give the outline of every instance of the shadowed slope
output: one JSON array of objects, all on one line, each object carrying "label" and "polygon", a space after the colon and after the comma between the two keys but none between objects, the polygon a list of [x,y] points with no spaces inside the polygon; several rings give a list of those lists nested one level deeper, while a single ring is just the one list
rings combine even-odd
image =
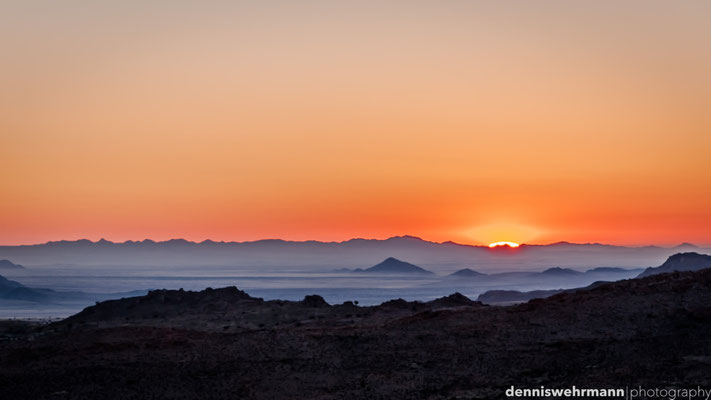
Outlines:
[{"label": "shadowed slope", "polygon": [[350,303],[331,306],[315,297],[299,302],[263,302],[233,288],[199,292],[156,291],[144,297],[101,303],[62,323],[50,325],[29,340],[0,341],[0,397],[18,399],[50,398],[54,392],[71,399],[102,397],[107,399],[144,398],[287,399],[297,394],[302,399],[346,398],[351,399],[395,398],[442,399],[503,398],[507,387],[565,387],[686,386],[711,386],[711,270],[679,272],[604,284],[590,289],[565,293],[511,307],[483,307],[457,294],[425,304],[394,300],[375,307],[359,307]]}]

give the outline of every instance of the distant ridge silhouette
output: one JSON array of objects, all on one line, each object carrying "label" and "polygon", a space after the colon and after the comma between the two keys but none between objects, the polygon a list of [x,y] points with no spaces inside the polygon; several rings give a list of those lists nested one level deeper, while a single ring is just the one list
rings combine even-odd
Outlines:
[{"label": "distant ridge silhouette", "polygon": [[[357,237],[339,241],[299,240],[292,240],[277,238],[270,238],[242,241],[216,241],[208,238],[201,241],[193,241],[182,238],[174,238],[163,240],[155,240],[147,238],[140,240],[112,241],[102,238],[96,241],[85,239],[48,241],[43,243],[16,245],[0,245],[0,247],[20,247],[66,244],[112,244],[116,245],[129,244],[218,244],[226,245],[276,242],[279,243],[304,243],[327,244],[342,244],[354,242],[418,242],[442,245],[448,245],[468,247],[489,248],[489,246],[484,244],[480,245],[455,242],[450,240],[440,242],[427,240],[417,236],[411,235],[401,235],[389,237],[384,239],[366,238]],[[671,247],[664,247],[652,245],[640,246],[626,246],[602,243],[579,243],[563,241],[549,243],[537,244],[521,243],[519,247],[546,247],[569,246],[602,246],[620,248],[660,248],[675,249],[688,247],[691,248],[702,248],[694,243],[685,242]],[[499,247],[507,247],[507,245],[502,245]]]},{"label": "distant ridge silhouette", "polygon": [[374,260],[392,257],[402,260],[415,260],[434,272],[448,274],[475,264],[478,272],[491,273],[511,271],[540,271],[553,265],[580,270],[602,267],[641,268],[658,265],[678,250],[658,247],[631,247],[591,244],[523,245],[514,249],[493,250],[488,247],[447,242],[439,243],[412,236],[395,236],[387,239],[370,239],[356,238],[338,242],[306,241],[292,241],[277,239],[237,242],[220,242],[212,240],[197,242],[181,239],[158,241],[148,239],[115,243],[105,239],[94,242],[86,239],[71,241],[56,241],[36,245],[0,246],[0,259],[7,259],[26,266],[63,264],[78,266],[112,265],[117,266],[152,266],[167,267],[180,266],[281,267],[305,268],[324,271],[336,268],[354,269],[370,264]]}]

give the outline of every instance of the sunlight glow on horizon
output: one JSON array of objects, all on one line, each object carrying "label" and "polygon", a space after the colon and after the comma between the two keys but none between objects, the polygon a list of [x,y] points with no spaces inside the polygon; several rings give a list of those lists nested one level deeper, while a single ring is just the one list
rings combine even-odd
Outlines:
[{"label": "sunlight glow on horizon", "polygon": [[504,239],[519,243],[594,242],[624,245],[670,245],[683,242],[711,243],[711,174],[711,116],[711,50],[711,2],[570,2],[547,0],[510,4],[495,1],[373,2],[315,0],[307,2],[90,2],[76,5],[42,0],[9,2],[0,14],[0,42],[5,60],[0,66],[0,245],[83,239],[123,241],[135,238],[243,241],[267,239],[338,241],[355,237],[386,238],[409,233],[432,241],[486,244]]},{"label": "sunlight glow on horizon", "polygon": [[516,248],[520,246],[518,243],[516,243],[508,241],[498,241],[500,242],[495,242],[488,245],[489,248],[493,248],[501,246],[507,246],[512,248]]}]

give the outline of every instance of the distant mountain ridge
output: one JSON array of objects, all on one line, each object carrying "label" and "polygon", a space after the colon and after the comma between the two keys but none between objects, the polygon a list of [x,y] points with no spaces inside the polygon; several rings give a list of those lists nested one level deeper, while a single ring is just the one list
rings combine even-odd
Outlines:
[{"label": "distant mountain ridge", "polygon": [[106,240],[92,241],[86,240],[50,242],[36,245],[0,246],[0,258],[30,266],[65,264],[77,266],[158,266],[162,267],[185,266],[234,266],[267,267],[319,270],[330,270],[334,267],[355,268],[373,264],[388,257],[404,260],[415,260],[433,272],[448,274],[476,263],[478,272],[488,273],[520,270],[539,271],[554,265],[562,268],[587,269],[611,266],[629,268],[636,268],[658,265],[659,261],[679,251],[674,249],[653,246],[629,247],[600,244],[576,244],[564,242],[545,245],[523,245],[510,251],[499,251],[487,247],[447,242],[438,243],[411,236],[397,236],[386,239],[352,239],[340,242],[296,241],[273,239],[244,242],[221,242],[206,240],[198,243],[182,239],[162,241],[145,240],[116,243]]},{"label": "distant mountain ridge", "polygon": [[[15,247],[54,246],[72,244],[85,244],[120,245],[186,244],[197,245],[205,244],[228,245],[241,245],[265,243],[287,243],[344,244],[354,242],[375,242],[402,241],[421,242],[435,244],[481,248],[492,250],[488,245],[479,245],[460,243],[449,240],[441,242],[430,241],[414,235],[400,235],[384,239],[362,238],[353,238],[340,241],[294,240],[271,238],[246,241],[218,241],[207,239],[200,241],[194,241],[181,238],[174,238],[161,241],[149,239],[137,240],[128,240],[121,242],[115,242],[102,238],[95,241],[87,239],[49,241],[44,243],[20,245],[0,245],[0,247]],[[640,249],[645,248],[668,249],[691,248],[702,248],[692,243],[686,242],[670,247],[664,247],[652,245],[642,246],[625,246],[593,242],[579,243],[562,241],[545,244],[533,244],[521,243],[518,248],[545,247],[573,247],[586,246],[620,248],[633,248]]]}]

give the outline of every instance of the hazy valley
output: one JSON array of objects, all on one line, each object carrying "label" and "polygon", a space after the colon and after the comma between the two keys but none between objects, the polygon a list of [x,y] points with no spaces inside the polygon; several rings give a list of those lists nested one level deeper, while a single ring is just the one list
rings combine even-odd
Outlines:
[{"label": "hazy valley", "polygon": [[355,300],[365,305],[375,305],[394,298],[402,298],[409,301],[428,301],[457,292],[474,299],[489,290],[528,291],[568,289],[587,286],[599,281],[614,281],[633,278],[649,267],[658,265],[668,256],[685,249],[704,250],[688,244],[672,248],[646,247],[639,248],[590,244],[557,243],[552,245],[491,248],[450,243],[435,243],[412,237],[396,237],[385,240],[352,240],[339,243],[267,241],[238,243],[190,242],[181,240],[114,243],[103,241],[52,242],[34,246],[0,246],[0,259],[7,258],[0,265],[0,275],[36,292],[21,289],[0,298],[0,317],[66,317],[97,301],[140,294],[153,289],[171,289],[200,290],[210,287],[237,286],[254,296],[269,299],[297,300],[316,292],[332,304]]}]

